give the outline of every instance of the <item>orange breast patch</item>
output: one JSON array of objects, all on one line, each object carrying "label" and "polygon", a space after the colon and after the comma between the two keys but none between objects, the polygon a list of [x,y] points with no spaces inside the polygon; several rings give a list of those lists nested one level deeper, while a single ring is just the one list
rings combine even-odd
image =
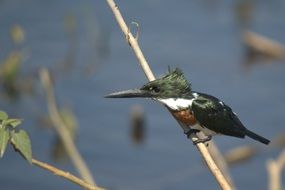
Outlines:
[{"label": "orange breast patch", "polygon": [[172,115],[178,120],[182,122],[184,124],[188,126],[196,125],[197,121],[192,113],[190,109],[186,109],[188,110],[175,111],[171,110]]}]

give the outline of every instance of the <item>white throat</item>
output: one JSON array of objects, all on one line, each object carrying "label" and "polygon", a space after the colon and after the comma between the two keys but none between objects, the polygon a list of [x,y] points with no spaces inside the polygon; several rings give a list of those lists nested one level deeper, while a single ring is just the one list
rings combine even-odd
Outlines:
[{"label": "white throat", "polygon": [[167,106],[172,109],[175,110],[183,109],[191,107],[192,103],[195,98],[191,99],[174,98],[161,99],[157,98],[154,100],[156,100]]}]

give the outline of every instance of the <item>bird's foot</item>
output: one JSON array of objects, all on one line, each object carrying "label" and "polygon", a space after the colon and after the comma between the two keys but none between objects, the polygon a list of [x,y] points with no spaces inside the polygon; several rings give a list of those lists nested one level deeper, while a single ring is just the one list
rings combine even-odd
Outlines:
[{"label": "bird's foot", "polygon": [[[212,136],[210,135],[208,136],[207,137],[202,139],[198,139],[194,141],[193,140],[193,145],[197,145],[199,143],[204,143],[210,141],[212,138]],[[208,146],[208,145],[207,144],[207,146]]]},{"label": "bird's foot", "polygon": [[189,129],[189,131],[183,133],[187,135],[187,138],[190,138],[191,134],[195,134],[199,132],[200,132],[200,130],[194,129]]}]

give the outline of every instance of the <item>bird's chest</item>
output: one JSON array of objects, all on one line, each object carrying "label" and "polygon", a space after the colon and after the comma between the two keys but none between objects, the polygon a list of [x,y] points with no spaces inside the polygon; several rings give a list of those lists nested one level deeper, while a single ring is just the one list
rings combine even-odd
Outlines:
[{"label": "bird's chest", "polygon": [[200,130],[198,131],[203,131],[204,134],[208,136],[209,135],[216,135],[217,133],[201,125],[200,124],[196,119],[191,109],[186,109],[184,110],[170,110],[173,116],[179,121],[183,124],[192,128],[193,129]]},{"label": "bird's chest", "polygon": [[192,126],[198,123],[197,122],[197,121],[192,112],[190,109],[187,109],[183,110],[171,110],[171,112],[174,117],[185,125],[188,126]]}]

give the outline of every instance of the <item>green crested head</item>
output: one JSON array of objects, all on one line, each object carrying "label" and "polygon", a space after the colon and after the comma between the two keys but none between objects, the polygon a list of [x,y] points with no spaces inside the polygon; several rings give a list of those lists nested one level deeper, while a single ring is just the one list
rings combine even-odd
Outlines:
[{"label": "green crested head", "polygon": [[162,77],[153,81],[149,82],[144,85],[139,89],[134,89],[117,92],[110,94],[104,97],[111,98],[131,98],[140,97],[157,99],[180,98],[191,99],[193,96],[191,90],[191,86],[186,79],[180,69],[176,68],[175,70],[169,70],[169,73]]},{"label": "green crested head", "polygon": [[192,96],[191,91],[191,86],[188,82],[183,73],[179,68],[175,68],[177,69],[171,70],[169,68],[169,73],[162,77],[153,81],[149,82],[143,86],[140,90],[150,92],[152,98],[159,98],[163,99],[166,98],[189,98]]}]

